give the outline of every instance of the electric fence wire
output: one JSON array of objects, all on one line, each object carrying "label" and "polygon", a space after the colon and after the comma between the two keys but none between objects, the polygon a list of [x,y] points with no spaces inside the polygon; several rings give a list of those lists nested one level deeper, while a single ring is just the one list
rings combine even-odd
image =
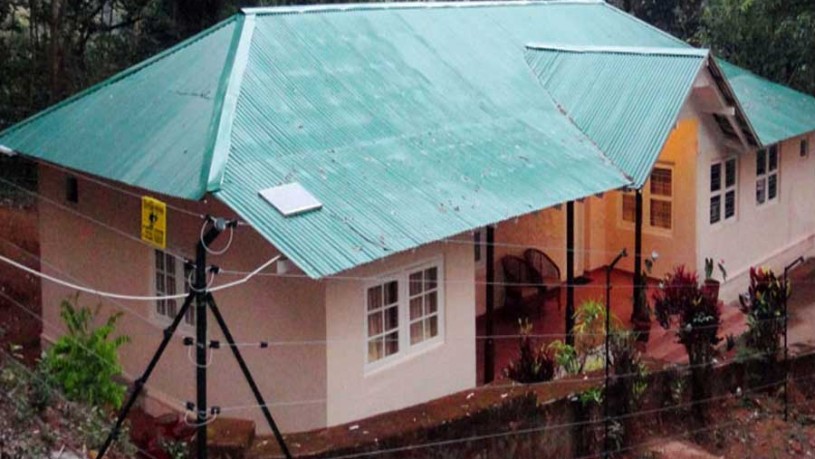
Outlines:
[{"label": "electric fence wire", "polygon": [[[43,161],[37,163],[53,169],[101,186],[110,190],[141,200],[143,195],[112,184],[80,171],[66,168],[57,164]],[[205,218],[204,214],[198,213],[169,203],[165,203],[168,209],[193,217],[200,218]]]},{"label": "electric fence wire", "polygon": [[[527,384],[510,383],[487,385],[471,388],[470,392],[507,389],[530,388],[552,385],[566,385],[570,384],[605,381],[605,376],[586,376],[580,379],[572,378],[566,378]],[[262,405],[258,404],[221,407],[222,411],[236,411],[246,409],[251,407],[258,408],[265,406],[271,407],[278,406],[294,406],[299,404],[308,405],[326,402],[325,398],[299,401],[283,401]],[[44,320],[34,311],[0,290],[0,296],[55,331],[60,331],[59,327]],[[742,361],[757,360],[765,357],[764,353],[755,352],[745,357],[734,357],[733,361]],[[705,363],[692,365],[675,365],[676,370],[689,371],[694,368],[711,365]],[[621,379],[641,376],[636,372],[612,375],[612,378]],[[182,407],[186,406],[186,402],[164,394],[168,399]],[[723,366],[727,361],[714,360],[712,366]],[[211,348],[207,367],[212,364],[213,353]],[[131,380],[135,380],[134,376],[123,371],[124,375]],[[86,348],[90,352],[92,351]]]},{"label": "electric fence wire", "polygon": [[[278,346],[322,345],[347,342],[365,342],[366,338],[357,338],[318,340],[296,340],[286,341],[261,339],[234,343],[236,347],[251,347],[266,348]],[[463,337],[445,336],[445,339],[456,340],[469,340],[473,339],[480,340],[506,340],[527,337],[533,339],[564,338],[570,334],[563,332],[558,333],[501,334],[493,335],[479,335]],[[42,257],[33,254],[16,244],[5,238],[0,237],[0,242],[13,247],[25,253],[27,257],[37,260],[40,264],[48,267],[71,279],[76,283],[81,282],[72,275],[50,263]],[[158,332],[165,328],[154,321],[111,297],[112,302],[129,314],[156,328]],[[662,328],[656,329],[664,333],[681,331],[681,327],[674,328]],[[693,327],[694,330],[703,330],[709,328],[719,327],[719,325],[705,325]],[[604,332],[596,333],[581,333],[582,336],[605,336]],[[760,322],[784,320],[780,318],[756,319]],[[217,289],[233,287],[238,284],[222,285]],[[612,330],[610,335],[628,332],[624,330],[616,331]],[[266,269],[263,265],[255,271],[254,277],[258,275],[259,270]],[[254,273],[247,271],[242,276],[249,276]],[[96,290],[82,285],[84,289],[97,291]],[[221,346],[231,346],[227,343],[220,343]],[[266,265],[273,263],[275,258],[265,264]],[[213,288],[208,291],[217,291]],[[145,336],[154,336],[153,333]],[[212,280],[208,284],[213,285]],[[797,285],[803,282],[796,282]],[[183,335],[177,338],[182,339]]]},{"label": "electric fence wire", "polygon": [[[59,333],[63,331],[63,328],[46,320],[40,316],[37,312],[23,304],[4,292],[0,290],[0,298],[19,308],[51,330]],[[106,359],[91,349],[81,344],[78,344],[91,355],[94,356],[102,362],[106,362]],[[173,403],[177,403],[184,406],[184,402],[167,394],[163,395]],[[131,380],[135,381],[137,378],[122,368],[122,375]]]},{"label": "electric fence wire", "polygon": [[[529,383],[520,383],[509,380],[505,382],[498,382],[474,387],[461,391],[459,395],[466,393],[471,394],[482,392],[499,392],[507,390],[519,390],[528,391],[550,386],[573,385],[587,385],[605,381],[605,376],[599,375],[586,375],[582,377],[570,376],[551,380]],[[693,369],[702,367],[719,368],[731,363],[744,363],[752,361],[760,361],[771,355],[777,354],[772,352],[753,352],[746,356],[733,357],[729,360],[716,360],[712,363],[692,364],[673,364],[658,368],[650,368],[647,374],[675,372],[679,375],[689,375]],[[263,405],[257,404],[235,405],[219,405],[221,412],[242,411],[264,407],[272,407],[306,405],[326,403],[327,398],[302,400],[274,402]],[[628,373],[611,373],[609,380],[614,381],[637,378],[648,376],[638,372],[630,372]],[[353,399],[345,397],[345,401],[362,401],[365,397],[361,396]]]},{"label": "electric fence wire", "polygon": [[[125,231],[108,224],[92,217],[75,209],[60,203],[39,193],[31,191],[12,182],[0,177],[0,182],[13,187],[31,196],[39,199],[39,202],[44,202],[99,226],[107,230],[150,248],[155,250],[155,246],[143,240],[139,237],[134,236]],[[188,258],[174,251],[174,249],[166,248],[162,251],[184,263]]]},{"label": "electric fence wire", "polygon": [[[149,247],[154,248],[151,244],[122,230],[118,229],[67,206],[59,203],[38,193],[26,189],[10,181],[0,178],[0,183],[4,183],[40,199],[61,209],[83,218],[102,227]],[[490,244],[448,238],[443,240],[446,243],[489,246],[529,249],[530,248],[542,250],[558,250],[565,251],[565,247],[551,247],[536,245],[494,242]],[[475,283],[475,285],[488,285],[522,287],[542,287],[551,285],[545,282],[525,282],[521,283],[498,281],[489,282],[470,279],[444,279],[444,283]],[[254,276],[290,278],[311,278],[304,274],[292,273],[270,273],[250,271],[226,270],[221,270],[221,274],[242,276],[255,272]],[[338,274],[326,277],[332,280],[365,281],[380,280],[382,276],[351,276]],[[650,283],[638,284],[619,284],[612,284],[616,288],[655,287],[656,285]],[[587,248],[574,251],[584,251],[588,253],[617,253],[619,252],[602,249],[591,249]],[[584,285],[572,285],[573,289],[599,289],[603,286],[586,284]],[[182,262],[187,261],[187,257],[165,250],[164,251]]]},{"label": "electric fence wire", "polygon": [[[58,330],[58,328],[42,319],[33,311],[23,305],[1,291],[0,295],[26,311],[45,325]],[[280,402],[273,404],[266,404],[270,406],[293,406],[297,405],[319,403],[321,400],[307,400],[309,401],[286,402]],[[441,446],[463,440],[452,440],[441,443],[417,445],[410,446],[409,449],[421,448],[435,446]],[[258,407],[261,405],[244,405],[240,406],[229,406],[221,408],[222,411],[235,411],[252,407]],[[570,426],[574,427],[582,424],[580,423],[571,423],[567,425],[549,426],[542,428],[537,428],[529,432],[558,428],[562,428]],[[654,414],[673,409],[677,407],[666,407],[645,412],[641,412],[637,415]],[[710,401],[716,399],[726,398],[726,396],[720,396],[689,403],[693,404]],[[477,438],[471,437],[462,441],[474,441],[480,439],[495,438],[491,436],[486,437],[482,436]],[[516,435],[524,433],[524,431],[517,431],[503,434],[504,435]],[[337,458],[354,457],[362,457],[370,454],[363,454],[363,456],[356,455],[346,456],[341,456]],[[392,450],[386,451],[379,451],[372,454],[383,454],[389,452],[397,452]],[[634,376],[634,373],[629,375],[615,375],[616,378]],[[181,406],[185,406],[184,402],[178,399],[174,399]],[[565,380],[561,382],[568,382],[574,384],[576,380]],[[125,376],[131,379],[134,377],[124,372]],[[627,416],[614,417],[616,420]],[[597,381],[604,379],[598,376]],[[594,423],[602,422],[600,421],[591,421]],[[684,367],[683,370],[689,369],[689,367]],[[520,387],[517,385],[512,385],[512,387]],[[803,378],[798,378],[794,380],[800,380]],[[782,382],[777,382],[776,384],[782,384]],[[755,359],[761,356],[754,356]],[[546,383],[554,383],[550,381]],[[686,403],[685,406],[690,405]]]},{"label": "electric fence wire", "polygon": [[[13,182],[0,178],[0,182],[19,190],[24,193],[41,200],[80,217],[149,247],[153,248],[151,244],[125,232],[109,225],[68,206],[62,204],[37,192],[29,190]],[[456,237],[446,237],[433,242],[437,242],[473,246],[505,248],[532,249],[554,252],[567,252],[566,244],[557,246],[551,245],[525,244],[495,241],[491,243],[477,242],[471,239],[460,239]],[[572,252],[578,254],[597,254],[616,255],[620,251],[611,249],[587,248],[572,248]],[[168,207],[195,217],[203,218],[206,216],[199,213],[187,211],[180,207],[167,205]],[[117,190],[128,195],[141,198],[141,195],[119,189],[112,185],[104,185],[111,190]],[[187,257],[164,250],[182,261]],[[474,234],[478,229],[464,230],[462,233]],[[513,220],[519,221],[521,217],[515,217],[504,221],[503,223]],[[245,222],[238,221],[239,226],[252,226]]]},{"label": "electric fence wire", "polygon": [[[32,268],[26,266],[0,254],[0,261],[40,278],[68,288],[106,298],[135,301],[155,301],[179,299],[183,299],[187,297],[187,293],[154,296],[148,295],[134,295],[103,291],[90,288],[52,276]],[[281,257],[277,255],[261,265],[255,270],[240,279],[210,288],[209,287],[208,292],[215,292],[225,290],[243,284],[247,282],[257,275],[258,272],[266,268],[277,261]]]},{"label": "electric fence wire", "polygon": [[[343,338],[320,340],[265,340],[261,339],[234,343],[234,345],[217,340],[211,340],[212,346],[218,349],[232,346],[242,348],[271,349],[275,347],[306,346],[322,346],[331,344],[354,343],[362,344],[370,340],[365,337],[358,338]],[[496,335],[476,335],[461,337],[444,335],[445,340],[462,341],[469,341],[474,340],[478,341],[489,340],[513,340],[521,338],[529,338],[535,340],[544,340],[552,338],[567,338],[568,333],[562,332],[560,333],[543,333],[539,334],[531,333],[506,334]],[[664,328],[660,327],[653,329],[663,334],[682,332],[702,331],[721,328],[722,324],[713,324],[711,325],[687,326],[680,326]],[[783,323],[784,317],[776,317],[752,320],[755,324],[766,323]],[[623,336],[637,332],[623,328],[610,330],[608,336]],[[587,337],[606,337],[606,332],[576,332],[571,335]],[[385,339],[384,342],[399,342],[395,339]]]},{"label": "electric fence wire", "polygon": [[[446,440],[413,444],[400,447],[387,448],[374,451],[328,456],[327,459],[351,459],[418,450],[437,447],[449,446],[464,443],[469,443],[514,436],[528,435],[553,430],[561,430],[570,428],[600,424],[606,422],[606,417],[593,420],[556,424],[522,429],[506,432],[498,432]],[[783,384],[783,380],[777,382],[742,391],[669,406],[650,410],[645,410],[609,418],[611,420],[615,420],[655,414],[667,411],[674,411],[678,409],[687,408],[697,405],[732,398],[739,398],[751,393],[756,393]],[[804,377],[791,379],[791,381],[802,381],[815,379],[815,374],[809,373]],[[617,451],[609,451],[579,459],[585,459],[592,457],[602,456]],[[707,427],[702,430],[710,430],[721,427],[717,426]],[[274,456],[278,458],[282,456]]]}]

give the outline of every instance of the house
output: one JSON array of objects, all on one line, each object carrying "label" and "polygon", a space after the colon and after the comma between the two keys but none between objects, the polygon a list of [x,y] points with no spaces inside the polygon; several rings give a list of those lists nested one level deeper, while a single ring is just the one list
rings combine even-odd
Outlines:
[{"label": "house", "polygon": [[[214,286],[240,278],[280,253],[286,258],[238,287],[217,292],[217,300],[284,432],[335,425],[432,399],[477,385],[477,355],[488,349],[476,335],[476,317],[502,306],[501,258],[529,247],[543,248],[561,268],[564,281],[607,264],[624,247],[633,255],[620,266],[641,276],[641,253],[661,252],[660,271],[678,262],[699,268],[705,256],[727,259],[732,275],[724,289],[738,292],[740,275],[753,263],[781,264],[794,255],[811,252],[815,224],[807,195],[815,184],[806,136],[815,129],[815,102],[690,47],[600,1],[370,4],[249,9],[1,133],[3,151],[36,159],[40,165],[40,235],[43,271],[102,290],[139,295],[169,294],[189,290],[183,258],[192,259],[207,215],[240,219],[243,223],[213,245],[224,253],[209,259],[221,269]],[[178,305],[177,300],[121,301],[99,299],[109,311],[126,311],[120,330],[133,340],[121,350],[127,376],[134,379],[146,365]],[[179,410],[194,397],[195,364],[180,338],[171,344],[148,385],[145,405],[150,411]],[[232,408],[230,415],[262,420],[231,356],[217,349],[209,352],[209,404]],[[167,203],[166,249],[140,240],[141,202],[145,195]],[[43,283],[44,342],[61,334],[57,305],[71,290],[47,282]],[[262,195],[291,185],[317,204],[310,211],[286,215],[282,204]],[[563,288],[568,312],[574,307],[574,287]],[[192,336],[193,314],[185,318],[181,335]]]}]

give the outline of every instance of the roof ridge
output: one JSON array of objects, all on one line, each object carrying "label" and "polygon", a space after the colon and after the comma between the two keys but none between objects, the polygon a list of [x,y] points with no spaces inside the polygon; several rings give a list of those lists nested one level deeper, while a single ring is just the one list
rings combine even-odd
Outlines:
[{"label": "roof ridge", "polygon": [[532,77],[537,85],[549,98],[560,114],[592,145],[595,151],[630,183],[625,187],[627,188],[634,184],[634,178],[629,174],[608,155],[598,144],[595,139],[584,130],[571,115],[568,108],[563,105],[547,86],[543,83],[530,64],[528,57],[530,49],[525,50],[525,60],[527,64],[527,68]]},{"label": "roof ridge", "polygon": [[113,84],[129,76],[139,72],[189,46],[235,21],[240,15],[236,14],[168,48],[161,52],[123,70],[85,89],[80,91],[41,111],[40,111],[0,132],[0,138],[25,126],[36,120],[54,112],[104,88]]},{"label": "roof ridge", "polygon": [[248,61],[248,55],[254,31],[255,19],[254,15],[237,15],[238,18],[224,66],[218,85],[218,89],[215,98],[215,106],[209,128],[209,136],[204,154],[206,155],[202,172],[202,180],[206,187],[207,192],[216,191],[220,189],[231,146],[231,136],[237,102],[243,77]]},{"label": "roof ridge", "polygon": [[428,9],[451,8],[470,8],[498,6],[502,7],[509,6],[513,7],[558,4],[604,4],[606,0],[483,0],[469,1],[465,0],[451,1],[432,1],[380,2],[346,3],[290,6],[252,7],[241,8],[241,12],[246,15],[266,15],[304,13],[385,10],[396,9]]},{"label": "roof ridge", "polygon": [[652,47],[610,46],[594,46],[590,45],[586,46],[555,43],[540,43],[534,42],[526,44],[526,48],[535,51],[559,51],[573,53],[616,54],[628,54],[651,55],[674,56],[705,57],[710,53],[709,49],[690,47],[692,48]]}]

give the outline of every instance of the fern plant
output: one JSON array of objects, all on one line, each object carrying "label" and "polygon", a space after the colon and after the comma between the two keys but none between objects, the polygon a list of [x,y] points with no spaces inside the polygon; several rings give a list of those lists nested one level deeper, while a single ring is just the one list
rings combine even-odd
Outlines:
[{"label": "fern plant", "polygon": [[68,332],[56,341],[44,354],[40,364],[51,382],[59,386],[69,399],[102,408],[119,408],[123,402],[126,390],[125,386],[114,381],[122,372],[118,351],[120,347],[130,340],[127,336],[112,337],[115,331],[117,321],[122,316],[121,312],[110,315],[102,325],[95,327],[94,322],[99,313],[101,305],[93,309],[78,306],[79,297],[78,295],[61,301],[60,314]]}]

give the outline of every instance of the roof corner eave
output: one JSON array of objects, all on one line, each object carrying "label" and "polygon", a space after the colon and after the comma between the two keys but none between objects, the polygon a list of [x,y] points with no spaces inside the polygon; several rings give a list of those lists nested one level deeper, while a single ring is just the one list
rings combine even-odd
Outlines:
[{"label": "roof corner eave", "polygon": [[206,174],[203,178],[206,185],[206,192],[212,192],[220,189],[231,146],[231,137],[233,124],[242,81],[247,65],[250,47],[255,26],[255,14],[238,14],[237,23],[227,61],[220,79],[216,101],[216,106],[211,123],[207,151],[209,167],[202,172]]},{"label": "roof corner eave", "polygon": [[[711,55],[708,60],[708,66],[712,69],[720,76],[720,80],[724,86],[723,90],[726,90],[735,102],[735,107],[737,114],[742,117],[749,130],[749,134],[754,140],[756,144],[759,148],[765,146],[762,140],[743,107],[732,86],[727,76],[719,65],[715,56]],[[749,143],[745,147],[750,147]],[[739,125],[739,130],[742,130]]]}]

